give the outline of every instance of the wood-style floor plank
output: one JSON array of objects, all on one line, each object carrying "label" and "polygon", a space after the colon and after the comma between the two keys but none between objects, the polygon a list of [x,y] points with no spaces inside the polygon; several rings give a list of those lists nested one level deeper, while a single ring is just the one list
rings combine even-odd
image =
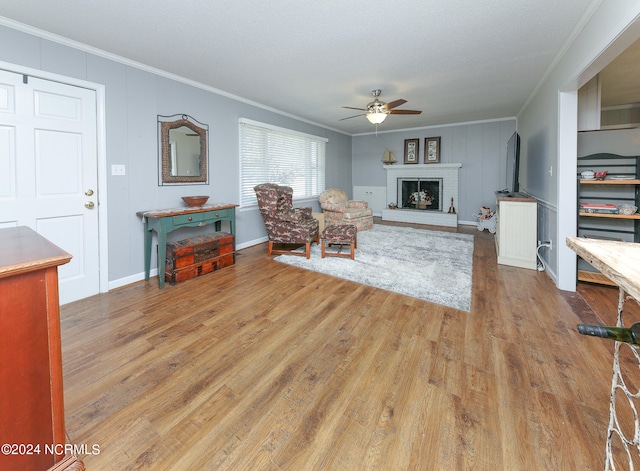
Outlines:
[{"label": "wood-style floor plank", "polygon": [[[475,236],[472,304],[469,313],[282,264],[266,256],[266,244],[241,250],[236,265],[194,280],[159,290],[155,278],[61,307],[66,421],[72,443],[98,445],[101,453],[81,456],[89,470],[271,470],[534,470],[603,469],[613,342],[578,335],[575,325],[585,318],[615,324],[616,290],[580,284],[579,294],[560,293],[546,273],[497,265],[493,235],[470,228],[455,229]],[[629,318],[640,313],[630,307]]]}]

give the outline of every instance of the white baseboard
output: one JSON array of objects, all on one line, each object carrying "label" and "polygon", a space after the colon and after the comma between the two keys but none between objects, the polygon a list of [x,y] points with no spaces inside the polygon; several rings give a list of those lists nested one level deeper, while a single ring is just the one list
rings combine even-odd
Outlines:
[{"label": "white baseboard", "polygon": [[[108,291],[115,289],[146,279],[143,271],[132,275],[115,280],[109,281],[108,286]],[[239,250],[266,242],[268,241],[268,237],[264,235],[264,237],[252,240],[236,246],[236,250]],[[150,277],[157,277],[158,272],[157,267],[150,270]]]},{"label": "white baseboard", "polygon": [[[145,279],[144,270],[142,272],[126,277],[111,281],[109,281],[108,287],[109,291],[115,289],[137,282]],[[157,268],[150,269],[150,277],[157,277]]]}]

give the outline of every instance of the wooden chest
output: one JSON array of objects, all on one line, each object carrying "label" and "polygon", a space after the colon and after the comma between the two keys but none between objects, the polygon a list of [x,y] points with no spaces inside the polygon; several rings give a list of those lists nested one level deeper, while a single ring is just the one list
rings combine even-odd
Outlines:
[{"label": "wooden chest", "polygon": [[200,276],[231,265],[235,264],[234,241],[233,235],[227,232],[215,232],[209,234],[167,243],[165,271],[165,281],[175,284]]}]

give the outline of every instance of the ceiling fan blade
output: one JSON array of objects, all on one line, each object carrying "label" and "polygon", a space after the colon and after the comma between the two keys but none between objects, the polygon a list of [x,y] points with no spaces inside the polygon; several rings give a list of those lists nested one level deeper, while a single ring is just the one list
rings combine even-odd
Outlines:
[{"label": "ceiling fan blade", "polygon": [[353,118],[361,116],[365,116],[365,114],[360,114],[352,116],[345,118],[343,118],[338,121],[340,121]]},{"label": "ceiling fan blade", "polygon": [[423,113],[421,112],[423,111],[415,110],[392,110],[388,112],[391,114],[405,114],[410,115],[408,114],[415,115]]},{"label": "ceiling fan blade", "polygon": [[352,107],[344,106],[341,108],[350,109],[362,111],[366,111],[367,110],[362,108],[358,108]]},{"label": "ceiling fan blade", "polygon": [[386,108],[387,110],[391,110],[391,109],[401,105],[407,102],[407,101],[403,99],[399,99],[392,102],[386,104]]}]

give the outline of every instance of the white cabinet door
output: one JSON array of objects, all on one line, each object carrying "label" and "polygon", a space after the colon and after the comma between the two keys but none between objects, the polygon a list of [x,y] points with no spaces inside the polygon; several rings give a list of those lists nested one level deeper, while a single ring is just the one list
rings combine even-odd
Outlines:
[{"label": "white cabinet door", "polygon": [[502,264],[531,269],[537,269],[537,203],[534,199],[532,202],[508,201],[499,201],[498,215],[499,221],[497,231],[498,263]]}]

